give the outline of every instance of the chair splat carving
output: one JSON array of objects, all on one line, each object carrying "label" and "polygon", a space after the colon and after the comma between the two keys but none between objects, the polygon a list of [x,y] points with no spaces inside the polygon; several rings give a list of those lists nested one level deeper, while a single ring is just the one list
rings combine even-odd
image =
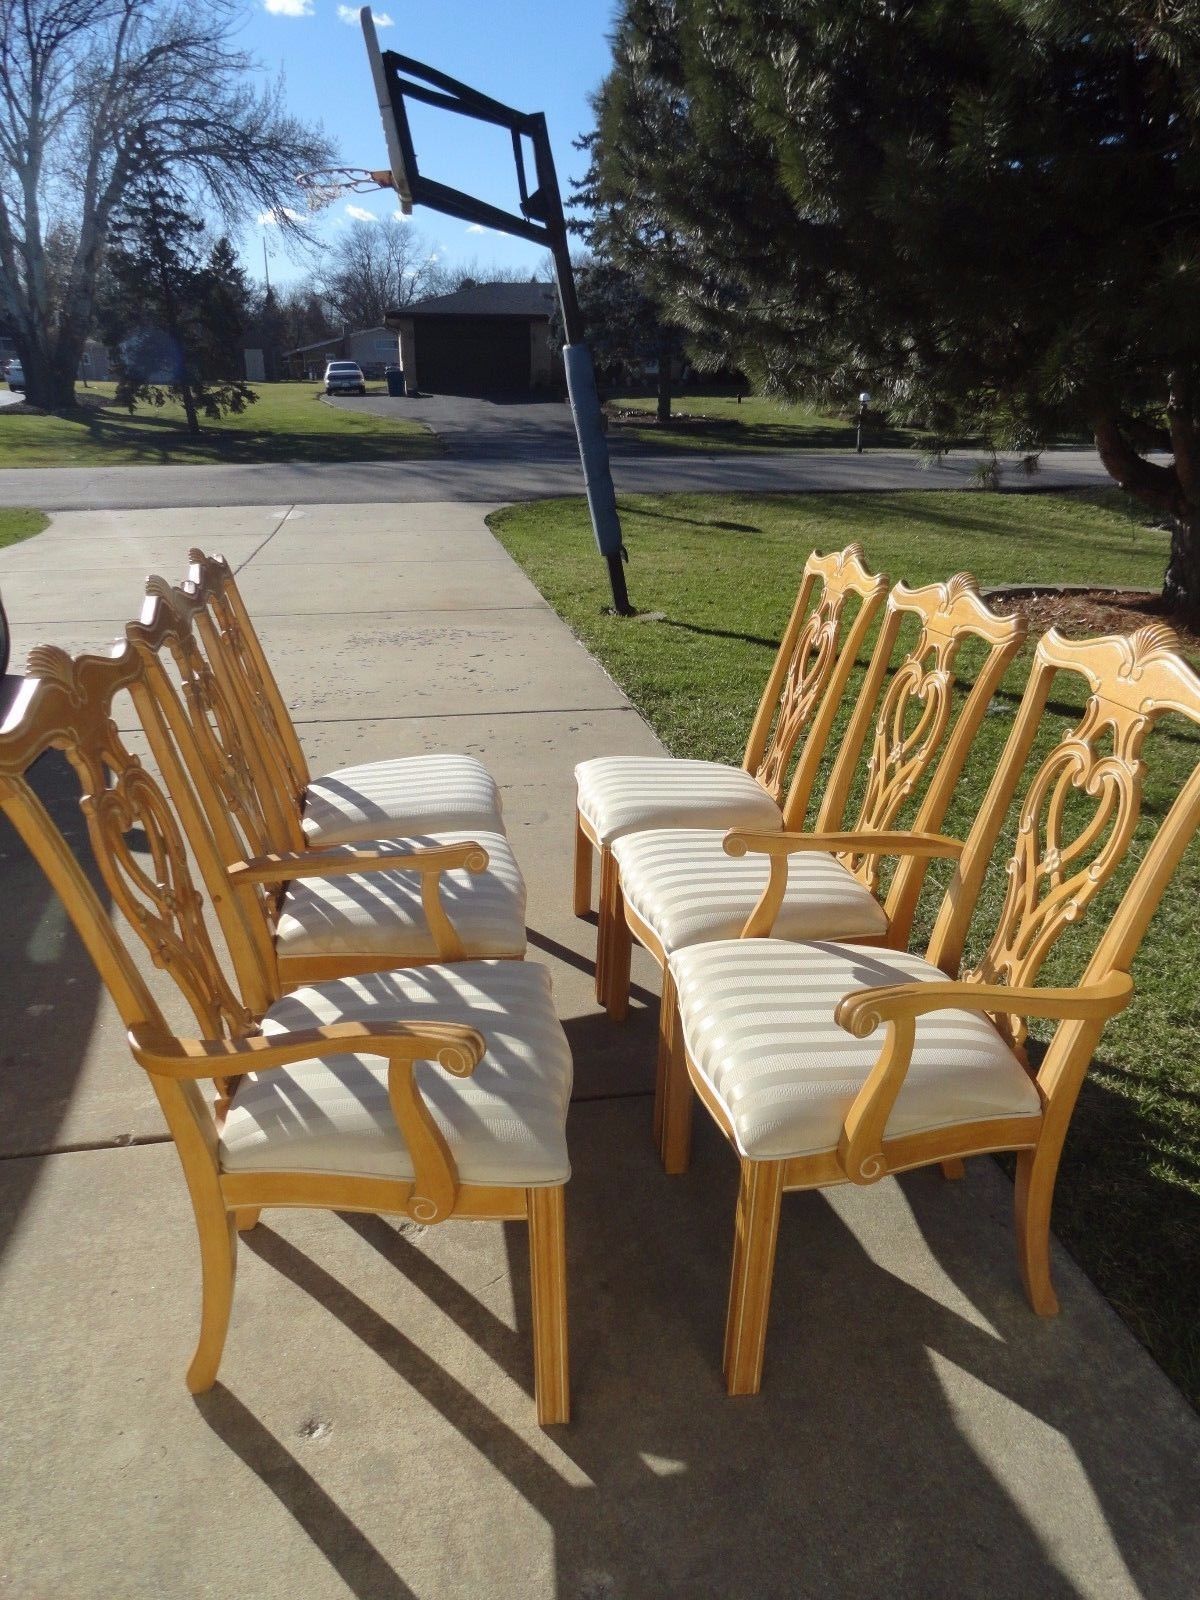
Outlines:
[{"label": "chair splat carving", "polygon": [[[864,548],[856,542],[829,556],[814,554],[810,558],[789,626],[748,743],[746,765],[777,802],[782,802],[793,751],[815,717],[819,703],[829,687],[839,656],[839,641],[847,605],[856,593],[861,600],[879,591],[880,579],[867,570]],[[818,582],[822,588],[817,602],[808,609]]]},{"label": "chair splat carving", "polygon": [[[204,922],[202,897],[192,882],[184,840],[173,810],[161,786],[123,742],[111,713],[112,695],[120,688],[132,689],[140,674],[126,669],[121,655],[111,658],[84,655],[74,659],[56,646],[42,645],[29,652],[28,674],[59,691],[70,712],[61,722],[55,742],[75,770],[81,784],[81,806],[98,869],[113,900],[147,948],[155,965],[170,974],[187,1000],[205,1037],[241,1039],[254,1030],[253,1019],[226,979]],[[149,864],[139,861],[131,836],[138,835]]]},{"label": "chair splat carving", "polygon": [[[1057,938],[1081,917],[1124,859],[1140,819],[1146,767],[1141,757],[1146,738],[1166,706],[1128,694],[1146,667],[1179,648],[1171,628],[1154,624],[1126,638],[1093,642],[1090,657],[1113,656],[1103,682],[1090,694],[1077,727],[1061,739],[1034,774],[1020,806],[1015,846],[1007,868],[1007,888],[1000,916],[983,957],[962,979],[1017,987],[1033,984]],[[1028,1031],[1024,1017],[999,1014],[993,1019],[1013,1044],[1022,1045]],[[1068,808],[1085,797],[1094,802],[1090,814],[1071,833],[1067,819]]]}]

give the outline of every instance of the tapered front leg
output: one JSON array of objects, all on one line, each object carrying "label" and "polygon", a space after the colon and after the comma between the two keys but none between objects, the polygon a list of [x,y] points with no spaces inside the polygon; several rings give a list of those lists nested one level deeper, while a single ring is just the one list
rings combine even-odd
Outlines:
[{"label": "tapered front leg", "polygon": [[612,933],[619,889],[619,868],[610,848],[602,845],[600,857],[600,878],[595,973],[595,992],[598,1003],[605,1005],[611,958]]},{"label": "tapered front leg", "polygon": [[577,810],[575,825],[573,895],[574,914],[578,917],[585,917],[591,912],[592,894],[593,845],[583,829],[581,818]]},{"label": "tapered front leg", "polygon": [[655,1099],[655,1123],[657,1144],[664,1171],[669,1175],[679,1175],[687,1171],[690,1164],[694,1094],[688,1074],[682,1028],[678,1017],[676,991],[669,969],[664,969],[660,1029],[666,1028],[665,1038],[660,1035],[659,1066]]},{"label": "tapered front leg", "polygon": [[723,1368],[729,1395],[751,1395],[760,1389],[782,1193],[783,1163],[743,1160],[736,1216],[734,1254],[726,1328]]},{"label": "tapered front leg", "polygon": [[564,1187],[551,1188],[533,1188],[526,1191],[530,1246],[530,1267],[536,1410],[539,1424],[545,1426],[570,1421],[568,1326],[567,1319]]}]

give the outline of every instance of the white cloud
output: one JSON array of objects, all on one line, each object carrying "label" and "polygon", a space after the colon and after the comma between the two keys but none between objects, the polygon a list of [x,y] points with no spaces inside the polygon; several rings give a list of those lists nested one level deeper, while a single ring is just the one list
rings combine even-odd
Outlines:
[{"label": "white cloud", "polygon": [[379,219],[375,214],[363,207],[347,203],[344,209],[347,215],[353,219],[364,222],[375,222]]},{"label": "white cloud", "polygon": [[402,210],[398,209],[392,214],[392,220],[404,223],[409,223],[413,220],[411,213],[406,213]]},{"label": "white cloud", "polygon": [[255,220],[259,226],[273,226],[278,225],[282,215],[294,223],[309,224],[310,217],[289,207],[283,207],[278,210],[270,209],[258,213]]},{"label": "white cloud", "polygon": [[467,227],[466,232],[469,234],[486,234],[491,232],[492,230],[480,224],[472,224]]},{"label": "white cloud", "polygon": [[312,15],[314,11],[314,0],[263,0],[265,10],[270,14],[291,17],[304,17]]},{"label": "white cloud", "polygon": [[[337,15],[342,22],[351,26],[356,26],[359,21],[359,7],[339,3],[337,7]],[[386,28],[394,25],[393,19],[385,12],[372,12],[376,28]]]}]

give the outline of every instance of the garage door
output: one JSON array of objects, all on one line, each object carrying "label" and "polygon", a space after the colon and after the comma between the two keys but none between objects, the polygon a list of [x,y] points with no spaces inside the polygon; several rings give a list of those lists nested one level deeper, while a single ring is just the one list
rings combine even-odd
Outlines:
[{"label": "garage door", "polygon": [[478,318],[417,320],[414,330],[418,380],[421,390],[434,393],[469,394],[529,390],[531,377],[529,324],[525,321]]}]

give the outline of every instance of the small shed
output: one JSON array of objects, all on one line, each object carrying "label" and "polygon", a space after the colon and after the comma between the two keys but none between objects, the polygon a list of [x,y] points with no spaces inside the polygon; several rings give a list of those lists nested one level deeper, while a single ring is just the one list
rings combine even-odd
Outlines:
[{"label": "small shed", "polygon": [[466,283],[452,293],[430,297],[387,313],[386,324],[398,333],[401,361],[409,386],[433,393],[480,394],[491,392],[526,392],[562,384],[562,359],[550,340],[550,324],[556,293],[549,282],[518,282]]}]

